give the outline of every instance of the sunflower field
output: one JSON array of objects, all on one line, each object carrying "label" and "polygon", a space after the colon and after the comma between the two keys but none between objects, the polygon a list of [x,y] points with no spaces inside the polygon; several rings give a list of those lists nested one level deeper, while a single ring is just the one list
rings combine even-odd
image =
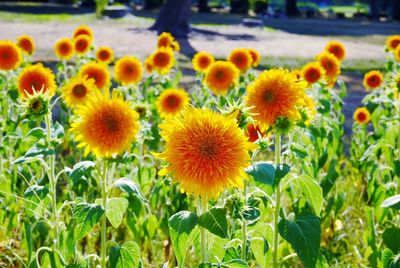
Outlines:
[{"label": "sunflower field", "polygon": [[389,36],[381,48],[387,51],[386,70],[370,70],[364,75],[363,85],[368,93],[353,115],[349,146],[344,145],[344,98],[347,94],[346,84],[339,79],[342,62],[346,60],[346,48],[339,41],[331,41],[313,60],[297,70],[278,68],[263,70],[257,68],[261,57],[257,50],[249,48],[234,48],[225,59],[217,59],[206,51],[197,52],[192,59],[192,67],[196,74],[196,84],[190,88],[181,88],[182,73],[176,58],[180,45],[171,34],[162,32],[152,54],[145,59],[130,55],[115,59],[113,48],[96,45],[93,32],[89,26],[80,26],[68,37],[54,40],[54,52],[59,60],[52,68],[31,61],[36,42],[27,34],[15,40],[0,40],[0,267],[69,267],[130,267],[209,267],[232,268],[259,267],[370,267],[389,268],[400,267],[400,35]]}]

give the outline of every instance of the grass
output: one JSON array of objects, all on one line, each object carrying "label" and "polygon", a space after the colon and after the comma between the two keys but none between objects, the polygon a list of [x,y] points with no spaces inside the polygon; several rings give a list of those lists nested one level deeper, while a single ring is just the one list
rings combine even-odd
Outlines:
[{"label": "grass", "polygon": [[19,13],[0,11],[0,17],[2,21],[7,21],[16,22],[20,21],[25,22],[38,22],[43,23],[52,21],[63,22],[74,22],[79,16],[79,21],[85,22],[89,22],[95,20],[95,14],[81,15],[74,15],[62,13],[60,14],[39,14],[23,13]]}]

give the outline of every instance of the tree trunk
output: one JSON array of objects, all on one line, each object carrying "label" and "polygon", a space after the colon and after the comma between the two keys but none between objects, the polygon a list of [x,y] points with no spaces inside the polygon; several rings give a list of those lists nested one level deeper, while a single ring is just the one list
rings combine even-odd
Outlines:
[{"label": "tree trunk", "polygon": [[198,0],[198,11],[203,13],[207,13],[211,10],[210,9],[208,6],[208,0]]},{"label": "tree trunk", "polygon": [[393,0],[392,11],[392,15],[393,19],[398,20],[400,20],[400,1],[396,0]]},{"label": "tree trunk", "polygon": [[174,37],[186,37],[190,31],[189,19],[191,10],[191,0],[167,0],[164,6],[163,6],[155,23],[149,30],[156,30],[158,33],[167,32],[171,33]]},{"label": "tree trunk", "polygon": [[231,13],[238,14],[247,14],[249,9],[249,1],[247,0],[231,0],[230,3],[231,9]]},{"label": "tree trunk", "polygon": [[379,18],[379,14],[378,1],[376,0],[369,0],[369,14],[371,19],[377,19]]},{"label": "tree trunk", "polygon": [[299,12],[297,8],[297,0],[286,0],[285,11],[287,16],[297,16]]}]

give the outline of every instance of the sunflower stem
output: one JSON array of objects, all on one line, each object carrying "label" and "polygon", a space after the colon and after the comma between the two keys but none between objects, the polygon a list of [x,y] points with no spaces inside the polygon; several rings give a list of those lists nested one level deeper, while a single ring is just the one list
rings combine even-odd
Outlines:
[{"label": "sunflower stem", "polygon": [[[107,249],[106,245],[107,226],[106,227],[107,220],[106,216],[104,213],[101,223],[101,268],[106,268],[106,249]],[[107,188],[106,190],[107,184],[107,170],[108,166],[106,160],[103,160],[103,169],[102,173],[100,177],[101,191],[103,209],[105,214],[107,207]]]},{"label": "sunflower stem", "polygon": [[[202,263],[206,263],[208,262],[207,255],[207,250],[206,243],[207,245],[206,234],[206,229],[202,227],[200,229],[201,251]],[[203,197],[199,199],[200,203],[200,211],[199,216],[207,212],[207,200]]]},{"label": "sunflower stem", "polygon": [[[275,195],[276,201],[275,199],[274,220],[274,226],[273,247],[273,268],[277,268],[279,264],[278,261],[278,250],[279,234],[278,230],[279,216],[280,205],[281,193],[279,184],[280,183],[276,184]],[[275,159],[276,165],[280,165],[281,159],[281,134],[277,133],[276,132],[275,139]]]},{"label": "sunflower stem", "polygon": [[[53,241],[54,245],[54,252],[57,252],[59,247],[59,217],[57,209],[56,191],[56,187],[57,183],[55,176],[55,155],[53,154],[49,156],[49,163],[48,176],[50,187],[51,201],[53,217],[54,227],[54,236]],[[45,115],[45,120],[47,136],[46,138],[48,143],[50,144],[51,140],[52,115],[51,111],[47,111],[49,112]]]},{"label": "sunflower stem", "polygon": [[[247,222],[245,218],[243,216],[242,221],[242,258],[245,262],[246,261],[247,245]],[[244,201],[246,207],[247,201],[247,181],[245,181],[244,184],[243,195],[244,193]]]}]

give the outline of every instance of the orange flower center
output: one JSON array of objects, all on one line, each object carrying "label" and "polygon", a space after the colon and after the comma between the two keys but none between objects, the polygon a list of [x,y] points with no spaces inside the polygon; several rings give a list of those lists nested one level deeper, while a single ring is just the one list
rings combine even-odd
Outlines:
[{"label": "orange flower center", "polygon": [[103,122],[102,122],[104,127],[105,127],[106,132],[111,133],[115,133],[119,131],[119,126],[118,122],[114,116],[114,115],[110,113],[103,115]]},{"label": "orange flower center", "polygon": [[78,98],[82,98],[86,95],[87,91],[86,87],[82,84],[77,84],[73,87],[72,91],[74,96]]},{"label": "orange flower center", "polygon": [[175,95],[171,95],[166,98],[166,102],[169,107],[174,107],[178,106],[180,101],[179,98],[178,99]]},{"label": "orange flower center", "polygon": [[222,80],[225,76],[225,72],[222,70],[218,70],[215,75],[218,80]]},{"label": "orange flower center", "polygon": [[361,112],[357,115],[358,120],[361,122],[365,121],[367,117],[365,113]]},{"label": "orange flower center", "polygon": [[266,102],[267,103],[269,104],[273,102],[275,97],[274,92],[267,90],[266,91],[264,95],[264,98]]},{"label": "orange flower center", "polygon": [[218,153],[217,144],[215,140],[215,139],[208,137],[199,142],[199,149],[200,155],[204,158],[213,159],[217,154]]},{"label": "orange flower center", "polygon": [[155,56],[154,61],[159,67],[163,67],[167,66],[169,62],[169,58],[168,54],[164,53],[157,53]]}]

